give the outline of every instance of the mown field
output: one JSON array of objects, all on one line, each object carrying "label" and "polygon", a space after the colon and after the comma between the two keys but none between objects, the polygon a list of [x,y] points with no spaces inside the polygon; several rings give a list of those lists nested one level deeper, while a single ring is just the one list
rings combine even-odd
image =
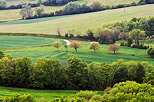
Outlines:
[{"label": "mown field", "polygon": [[[18,95],[30,94],[32,95],[36,98],[42,98],[42,97],[49,100],[50,99],[58,97],[66,96],[70,96],[80,91],[78,90],[38,90],[30,89],[18,88],[4,87],[0,86],[0,98],[2,98]],[[101,94],[101,91],[98,92]],[[103,95],[103,92],[102,93]]]},{"label": "mown field", "polygon": [[108,5],[112,6],[112,5],[125,4],[129,4],[134,2],[138,2],[140,0],[79,0],[76,2],[81,3],[86,3],[90,5],[93,1],[98,1],[103,5]]},{"label": "mown field", "polygon": [[52,43],[56,41],[62,41],[64,40],[50,38],[46,38],[30,37],[3,36],[0,36],[0,49],[4,51],[5,53],[14,57],[21,57],[26,56],[30,57],[33,61],[36,61],[37,58],[44,57],[60,59],[63,63],[64,62],[71,56],[77,56],[85,61],[89,63],[94,62],[107,63],[111,63],[118,60],[119,59],[123,59],[126,61],[134,60],[135,61],[139,62],[146,61],[152,64],[154,64],[154,59],[152,59],[148,58],[147,54],[147,50],[138,49],[125,47],[120,47],[120,50],[114,56],[113,52],[108,51],[108,45],[101,45],[101,49],[98,51],[94,52],[93,50],[88,50],[89,42],[84,41],[80,41],[82,45],[82,47],[76,53],[74,49],[69,47],[68,50],[68,52],[66,52],[66,49],[62,46],[57,52],[57,49],[51,46]]},{"label": "mown field", "polygon": [[[0,10],[0,21],[7,21],[20,20],[21,18],[21,17],[20,13],[21,9],[12,9],[10,10]],[[43,6],[44,12],[47,13],[53,12],[59,10],[63,8],[63,6]],[[32,12],[33,11],[37,8],[32,8]]]},{"label": "mown field", "polygon": [[[28,33],[32,33],[51,34],[56,34],[56,28],[59,27],[62,29],[64,35],[69,29],[74,29],[78,30],[82,32],[80,35],[86,34],[85,33],[85,31],[90,28],[95,28],[103,24],[108,23],[125,20],[129,20],[134,17],[141,17],[154,16],[154,4],[149,4],[151,5],[146,5],[131,7],[125,8],[125,13],[123,8],[119,9],[109,10],[97,12],[82,14],[67,16],[60,16],[56,17],[42,18],[30,20],[15,21],[4,23],[0,23],[0,32],[9,32]],[[52,19],[53,18],[55,19]]]},{"label": "mown field", "polygon": [[[21,19],[20,12],[21,9],[12,9],[8,10],[0,10],[0,21],[10,21],[17,20]],[[137,2],[140,0],[115,0],[117,1],[113,0],[106,0],[108,1],[104,0],[96,0],[102,3],[102,5],[111,5],[109,6],[120,4],[129,4],[133,2]],[[38,1],[36,0],[6,0],[7,2],[8,7],[10,5],[15,5],[23,3],[35,3]],[[65,4],[64,6],[44,6],[43,8],[45,13],[49,13],[52,12],[57,11],[64,8]],[[81,0],[77,1],[79,4],[83,4],[84,3],[88,5],[89,5],[95,0]],[[33,8],[32,10],[33,12],[35,8]]]}]

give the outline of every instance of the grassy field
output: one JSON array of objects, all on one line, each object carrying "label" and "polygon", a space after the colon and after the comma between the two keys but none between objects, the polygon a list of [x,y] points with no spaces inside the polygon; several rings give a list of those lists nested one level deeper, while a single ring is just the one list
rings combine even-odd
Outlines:
[{"label": "grassy field", "polygon": [[[8,21],[17,20],[21,19],[20,12],[21,9],[14,9],[9,10],[0,10],[0,21]],[[122,4],[126,4],[130,3],[129,4],[133,2],[137,2],[140,0],[115,0],[117,1],[113,0],[96,0],[102,3],[102,5],[111,5],[109,6],[113,5]],[[7,2],[8,7],[10,5],[14,5],[24,3],[28,2],[26,3],[35,3],[38,1],[36,0],[6,0]],[[47,13],[56,11],[64,8],[64,6],[49,6],[51,7],[47,6],[42,7],[44,8],[44,12]],[[85,3],[89,5],[90,4],[95,0],[80,0],[76,2],[80,3],[78,4],[82,4]],[[33,8],[32,10],[33,12],[35,8]]]},{"label": "grassy field", "polygon": [[99,2],[103,5],[108,5],[112,6],[112,5],[125,4],[129,4],[134,2],[138,2],[140,0],[79,0],[76,2],[81,3],[87,3],[89,5],[94,1],[98,1]]},{"label": "grassy field", "polygon": [[63,47],[59,48],[59,50],[57,53],[57,49],[51,46],[51,44],[55,41],[57,41],[57,39],[49,38],[28,37],[24,37],[6,36],[0,36],[0,49],[4,51],[5,53],[14,57],[21,57],[26,56],[30,57],[33,61],[36,61],[37,58],[44,57],[60,59],[62,61],[64,61],[71,56],[77,56],[85,61],[89,63],[94,62],[107,63],[111,63],[118,60],[119,59],[123,59],[126,61],[134,60],[139,62],[146,61],[152,64],[154,64],[154,59],[147,58],[147,50],[138,49],[125,47],[120,47],[120,50],[114,56],[113,52],[108,51],[108,45],[101,45],[101,48],[98,52],[97,50],[94,54],[93,50],[89,50],[88,47],[89,46],[89,42],[83,41],[81,41],[82,45],[82,49],[81,47],[76,53],[74,49],[69,47],[68,50],[70,52],[66,52],[66,49]]},{"label": "grassy field", "polygon": [[[19,95],[30,94],[34,96],[36,98],[40,98],[44,97],[44,98],[49,100],[50,99],[63,96],[70,96],[80,91],[76,90],[36,90],[30,89],[18,88],[4,87],[0,86],[0,98],[11,97],[9,96]],[[100,94],[103,94],[103,92],[99,91]]]},{"label": "grassy field", "polygon": [[63,33],[63,34],[69,30],[70,29],[76,29],[84,33],[80,34],[83,35],[86,30],[90,28],[94,28],[106,23],[109,23],[117,21],[128,20],[132,18],[133,17],[141,17],[154,16],[154,4],[149,4],[151,5],[146,5],[131,7],[125,8],[126,12],[125,13],[123,8],[119,9],[102,11],[98,12],[82,14],[75,15],[69,16],[61,16],[55,17],[52,19],[53,17],[36,19],[32,20],[15,21],[11,22],[4,23],[0,23],[0,32],[9,32],[32,33],[51,34],[56,34],[56,32],[55,31],[58,26],[62,29]]},{"label": "grassy field", "polygon": [[[17,20],[21,19],[20,13],[21,9],[13,9],[9,10],[0,10],[0,21],[10,21]],[[57,7],[53,6],[43,6],[44,12],[47,13],[53,12],[59,10],[63,8],[63,6],[55,6]],[[32,8],[32,12],[33,11],[37,8]]]},{"label": "grassy field", "polygon": [[0,49],[16,48],[27,47],[39,46],[42,45],[40,46],[47,45],[48,45],[54,42],[55,41],[57,41],[57,39],[42,38],[37,37],[33,38],[35,37],[23,37],[19,36],[21,37],[15,36],[0,36]]}]

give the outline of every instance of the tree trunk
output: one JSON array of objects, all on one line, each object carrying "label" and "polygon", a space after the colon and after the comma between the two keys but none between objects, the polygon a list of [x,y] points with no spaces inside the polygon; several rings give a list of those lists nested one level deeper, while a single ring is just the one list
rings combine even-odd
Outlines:
[{"label": "tree trunk", "polygon": [[77,48],[75,48],[75,49],[77,53]]}]

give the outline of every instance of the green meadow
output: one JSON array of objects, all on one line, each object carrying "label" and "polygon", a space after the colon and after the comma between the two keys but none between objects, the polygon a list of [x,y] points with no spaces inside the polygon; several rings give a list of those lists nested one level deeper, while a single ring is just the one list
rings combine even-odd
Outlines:
[{"label": "green meadow", "polygon": [[[30,94],[32,95],[36,98],[42,98],[42,97],[49,100],[50,99],[58,97],[66,96],[70,96],[80,91],[78,90],[40,90],[30,89],[18,88],[4,87],[0,86],[0,98],[2,98],[18,95]],[[101,91],[100,92],[101,94]]]},{"label": "green meadow", "polygon": [[85,61],[89,63],[94,62],[107,63],[111,63],[117,61],[118,59],[122,59],[126,61],[134,60],[135,61],[139,62],[146,61],[152,64],[154,64],[154,59],[152,59],[148,58],[147,54],[147,50],[133,48],[125,47],[121,47],[120,45],[120,50],[116,52],[116,55],[113,54],[113,52],[108,51],[108,45],[103,44],[101,45],[101,49],[95,52],[92,50],[88,50],[89,42],[85,41],[81,41],[79,42],[83,45],[82,46],[76,53],[75,50],[72,48],[68,47],[68,52],[66,52],[66,50],[63,46],[58,49],[58,52],[57,49],[51,46],[53,42],[58,41],[63,41],[62,39],[46,38],[34,37],[30,37],[12,36],[0,36],[0,49],[6,52],[4,53],[13,57],[21,57],[26,56],[30,57],[33,61],[36,61],[36,59],[42,57],[55,58],[65,62],[70,56],[76,56],[83,59]]}]

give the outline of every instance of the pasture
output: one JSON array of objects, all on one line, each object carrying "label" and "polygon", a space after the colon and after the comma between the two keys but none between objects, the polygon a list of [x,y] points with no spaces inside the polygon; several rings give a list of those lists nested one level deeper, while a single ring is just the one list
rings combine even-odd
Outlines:
[{"label": "pasture", "polygon": [[[9,96],[19,95],[30,94],[34,96],[36,98],[40,98],[44,97],[44,98],[49,100],[50,99],[58,97],[66,96],[70,96],[80,91],[78,90],[38,90],[30,89],[18,88],[4,87],[0,86],[0,98],[11,97]],[[101,94],[101,91],[100,92]]]},{"label": "pasture", "polygon": [[[59,51],[57,51],[57,49],[51,46],[52,43],[56,41],[64,41],[62,40],[50,38],[46,38],[30,37],[3,36],[0,36],[1,40],[0,49],[4,51],[6,55],[7,54],[10,55],[13,57],[21,57],[26,56],[30,57],[33,61],[36,61],[36,59],[42,57],[55,58],[61,60],[62,62],[67,60],[70,56],[76,56],[83,59],[85,61],[89,63],[94,62],[107,63],[111,63],[116,61],[119,59],[123,59],[126,61],[134,60],[135,61],[139,62],[146,61],[152,64],[154,64],[154,59],[147,58],[147,50],[139,49],[124,47],[120,47],[120,50],[116,52],[116,55],[113,54],[113,52],[108,51],[108,45],[103,44],[102,46],[101,44],[101,49],[98,51],[94,52],[93,50],[88,50],[89,42],[85,41],[80,41],[82,45],[82,46],[76,53],[74,49],[69,47],[68,50],[68,52],[66,52],[66,50],[63,46],[59,48]],[[5,43],[5,47],[4,45]]]},{"label": "pasture", "polygon": [[99,2],[103,5],[110,5],[111,6],[121,4],[129,4],[134,2],[138,2],[140,0],[79,0],[76,2],[81,3],[87,3],[89,5],[94,1],[98,1]]},{"label": "pasture", "polygon": [[[125,12],[124,13],[124,8],[119,9],[109,10],[97,12],[82,14],[73,15],[69,16],[60,16],[56,17],[42,18],[30,20],[15,21],[4,23],[0,23],[0,32],[19,33],[29,33],[50,34],[55,35],[57,27],[60,27],[62,30],[62,34],[64,34],[70,29],[75,29],[83,33],[79,34],[81,35],[85,35],[85,31],[87,31],[87,29],[92,29],[102,25],[103,24],[108,23],[125,20],[129,20],[134,17],[143,17],[154,16],[154,4],[150,4],[148,5],[144,5],[140,6],[130,7],[125,8]],[[55,19],[52,19],[53,18]]]}]

